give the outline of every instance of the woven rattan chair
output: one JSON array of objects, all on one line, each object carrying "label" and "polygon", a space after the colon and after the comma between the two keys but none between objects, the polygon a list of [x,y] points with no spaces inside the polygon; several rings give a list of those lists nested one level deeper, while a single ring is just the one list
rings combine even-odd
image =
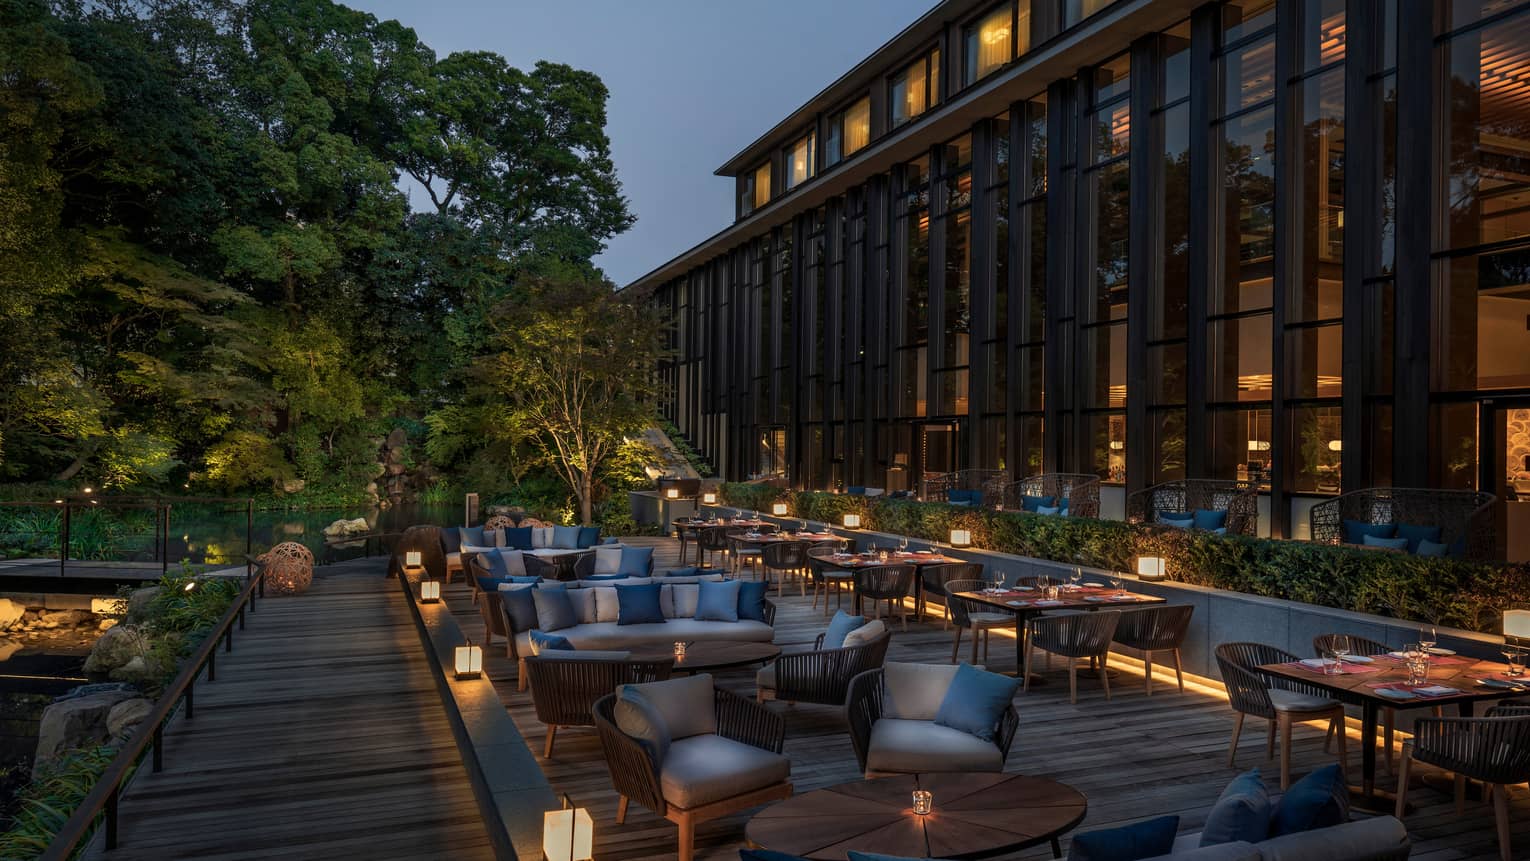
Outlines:
[{"label": "woven rattan chair", "polygon": [[1172,605],[1139,610],[1123,614],[1114,634],[1114,642],[1143,652],[1145,690],[1149,697],[1152,693],[1152,679],[1154,652],[1167,651],[1172,653],[1179,691],[1184,692],[1182,665],[1180,649],[1187,634],[1193,611],[1193,605]]},{"label": "woven rattan chair", "polygon": [[1496,551],[1494,509],[1495,495],[1480,491],[1452,489],[1376,487],[1352,491],[1317,503],[1309,510],[1309,527],[1312,541],[1339,545],[1344,539],[1343,521],[1352,520],[1368,524],[1412,524],[1416,526],[1434,525],[1441,528],[1440,542],[1452,548],[1458,547],[1467,558],[1491,559]]},{"label": "woven rattan chair", "polygon": [[908,622],[908,610],[903,601],[912,593],[917,569],[912,565],[888,565],[854,571],[854,587],[860,599],[871,601],[875,610],[875,618],[881,619],[882,603],[887,603],[889,619],[895,611],[901,619],[902,629],[907,632]]},{"label": "woven rattan chair", "polygon": [[806,570],[808,566],[808,552],[810,544],[804,541],[782,541],[764,545],[762,557],[764,576],[768,581],[773,575],[776,579],[778,597],[782,596],[787,579],[794,576],[798,578],[802,595],[806,596]]},{"label": "woven rattan chair", "polygon": [[1228,643],[1216,646],[1215,655],[1236,719],[1229,749],[1229,768],[1234,765],[1238,742],[1246,715],[1269,721],[1265,758],[1273,758],[1277,728],[1280,735],[1280,766],[1282,791],[1289,786],[1291,732],[1294,722],[1329,719],[1329,739],[1336,739],[1341,766],[1348,771],[1344,708],[1342,703],[1329,697],[1323,690],[1291,680],[1267,676],[1256,669],[1261,665],[1298,661],[1297,656],[1273,646],[1255,643]]},{"label": "woven rattan chair", "polygon": [[654,661],[580,659],[575,652],[573,657],[560,655],[555,657],[527,656],[524,662],[537,718],[547,726],[543,757],[551,758],[557,730],[562,727],[594,727],[592,710],[596,701],[614,692],[619,685],[658,681],[671,678],[673,659]]},{"label": "woven rattan chair", "polygon": [[[861,772],[866,772],[873,727],[882,716],[886,687],[884,669],[878,668],[863,672],[852,679],[845,700],[845,709],[850,738]],[[1012,703],[1003,712],[995,728],[993,744],[1000,750],[1000,766],[1006,760],[1018,725],[1018,714]]]},{"label": "woven rattan chair", "polygon": [[757,680],[762,682],[757,691],[758,701],[780,700],[792,703],[810,703],[839,706],[844,704],[850,681],[863,672],[881,667],[891,640],[891,632],[885,632],[871,641],[857,646],[826,649],[822,647],[825,634],[818,634],[812,651],[783,654],[757,675]]},{"label": "woven rattan chair", "polygon": [[1225,526],[1226,534],[1256,535],[1258,519],[1258,491],[1255,485],[1246,481],[1201,479],[1182,479],[1151,486],[1130,494],[1127,499],[1127,522],[1156,524],[1161,513],[1189,514],[1197,510],[1226,510]]},{"label": "woven rattan chair", "polygon": [[[626,735],[616,725],[613,713],[616,696],[608,695],[595,702],[593,716],[613,785],[620,795],[616,820],[618,825],[624,825],[630,801],[634,801],[678,825],[678,861],[693,861],[695,824],[792,796],[793,786],[787,781],[696,808],[678,808],[665,801],[660,783],[658,765],[643,743]],[[785,733],[784,718],[763,705],[718,687],[713,693],[717,726],[716,735],[777,754],[782,752]]]},{"label": "woven rattan chair", "polygon": [[1099,512],[1100,477],[1095,474],[1045,473],[1027,477],[1006,486],[1003,502],[1011,510],[1022,510],[1025,496],[1040,497],[1053,497],[1055,505],[1061,506],[1066,500],[1068,516],[1098,518]]},{"label": "woven rattan chair", "polygon": [[979,563],[946,563],[922,567],[919,574],[920,584],[916,616],[922,616],[929,596],[933,594],[942,597],[943,629],[949,628],[950,610],[947,585],[953,580],[982,580],[983,566]]},{"label": "woven rattan chair", "polygon": [[813,587],[813,602],[812,607],[816,609],[819,597],[823,597],[825,616],[829,612],[828,595],[831,590],[836,593],[836,607],[842,606],[843,591],[854,586],[854,572],[834,566],[823,561],[834,553],[834,549],[820,546],[810,548],[807,552],[808,573]]},{"label": "woven rattan chair", "polygon": [[980,640],[983,648],[983,662],[987,662],[989,633],[994,629],[1017,628],[1016,618],[1013,614],[988,610],[984,604],[960,597],[955,593],[977,591],[989,585],[981,580],[951,580],[946,585],[948,592],[947,600],[955,633],[951,659],[951,663],[956,663],[964,630],[971,630],[973,641],[971,663],[978,663]]},{"label": "woven rattan chair", "polygon": [[[1313,638],[1314,657],[1323,657],[1331,653],[1338,637],[1343,636],[1348,638],[1349,654],[1370,657],[1386,654],[1393,650],[1387,645],[1368,638],[1352,635],[1324,634]],[[1395,707],[1388,706],[1382,709],[1380,716],[1383,732],[1383,762],[1388,773],[1394,773],[1394,733],[1397,721]],[[1436,705],[1431,708],[1432,715],[1436,717],[1442,716],[1442,707]]]},{"label": "woven rattan chair", "polygon": [[732,562],[731,569],[736,574],[740,574],[746,565],[751,568],[753,574],[763,576],[763,551],[760,545],[752,543],[747,540],[747,530],[741,529],[730,529],[727,533],[730,554]]},{"label": "woven rattan chair", "polygon": [[697,554],[698,567],[713,567],[711,559],[718,554],[722,554],[726,558],[731,545],[728,537],[729,527],[713,526],[698,529],[696,534]]},{"label": "woven rattan chair", "polygon": [[1111,643],[1121,616],[1120,611],[1103,611],[1039,617],[1030,620],[1023,673],[1025,690],[1029,690],[1032,655],[1037,648],[1046,653],[1049,668],[1051,655],[1058,655],[1067,659],[1069,675],[1070,702],[1077,704],[1077,659],[1088,658],[1097,667],[1107,701],[1111,698],[1107,666],[1107,659]]},{"label": "woven rattan chair", "polygon": [[1404,819],[1411,766],[1414,761],[1423,762],[1454,773],[1457,816],[1464,812],[1466,780],[1476,780],[1487,784],[1494,805],[1500,858],[1505,861],[1511,860],[1509,817],[1509,786],[1530,780],[1530,713],[1510,716],[1494,716],[1479,718],[1421,718],[1416,721],[1412,740],[1404,744],[1398,778],[1396,818]]},{"label": "woven rattan chair", "polygon": [[591,550],[577,556],[572,567],[575,579],[583,580],[595,575],[596,554]]},{"label": "woven rattan chair", "polygon": [[688,547],[695,536],[695,528],[689,525],[678,522],[674,524],[675,537],[679,543],[678,565],[685,566]]}]

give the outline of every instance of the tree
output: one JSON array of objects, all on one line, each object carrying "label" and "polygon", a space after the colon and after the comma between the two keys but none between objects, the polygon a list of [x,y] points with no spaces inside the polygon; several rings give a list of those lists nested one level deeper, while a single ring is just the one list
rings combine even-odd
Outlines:
[{"label": "tree", "polygon": [[654,310],[612,292],[609,284],[585,279],[550,278],[537,280],[496,309],[494,342],[498,351],[485,358],[481,366],[485,378],[509,405],[509,433],[530,440],[569,487],[577,501],[581,522],[591,524],[598,472],[627,439],[652,424],[659,387],[653,368],[663,348],[665,326]]}]

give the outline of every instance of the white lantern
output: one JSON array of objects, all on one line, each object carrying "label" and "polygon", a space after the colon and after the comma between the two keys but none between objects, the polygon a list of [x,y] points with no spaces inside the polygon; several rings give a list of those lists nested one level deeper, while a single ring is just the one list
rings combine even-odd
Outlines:
[{"label": "white lantern", "polygon": [[843,526],[848,529],[857,529],[861,528],[862,522],[861,515],[857,513],[847,513],[843,515]]},{"label": "white lantern", "polygon": [[543,850],[547,861],[590,861],[593,857],[593,821],[586,809],[566,807],[560,810],[548,811],[544,814]]},{"label": "white lantern", "polygon": [[1505,610],[1503,616],[1503,632],[1506,639],[1523,640],[1530,640],[1530,610],[1520,609]]},{"label": "white lantern", "polygon": [[1166,578],[1166,570],[1165,561],[1162,557],[1152,556],[1138,556],[1136,568],[1139,578],[1146,581],[1160,581]]},{"label": "white lantern", "polygon": [[454,657],[455,661],[455,677],[459,680],[480,678],[482,671],[483,654],[481,646],[475,644],[470,640],[464,644],[455,647]]},{"label": "white lantern", "polygon": [[422,566],[422,554],[418,551],[407,551],[405,555],[405,566],[411,568],[417,568]]},{"label": "white lantern", "polygon": [[428,579],[420,581],[420,603],[438,603],[440,600],[440,582]]},{"label": "white lantern", "polygon": [[667,499],[676,500],[680,498],[680,490],[676,487],[669,487],[665,493]]},{"label": "white lantern", "polygon": [[953,547],[963,548],[971,546],[971,535],[969,530],[965,529],[952,529],[950,532],[950,542]]},{"label": "white lantern", "polygon": [[702,496],[702,502],[706,505],[713,505],[717,504],[718,498],[715,491],[706,491]]},{"label": "white lantern", "polygon": [[788,505],[784,502],[775,502],[772,506],[772,513],[776,516],[785,516],[788,512]]}]

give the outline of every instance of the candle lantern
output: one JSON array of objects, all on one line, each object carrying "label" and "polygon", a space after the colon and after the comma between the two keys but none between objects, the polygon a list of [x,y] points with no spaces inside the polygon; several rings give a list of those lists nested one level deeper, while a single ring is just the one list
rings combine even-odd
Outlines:
[{"label": "candle lantern", "polygon": [[456,646],[454,655],[455,663],[455,677],[460,680],[481,678],[483,653],[480,646],[469,640],[465,644]]},{"label": "candle lantern", "polygon": [[912,793],[912,808],[914,813],[921,816],[930,814],[933,809],[933,795],[930,791],[920,790],[914,790]]},{"label": "candle lantern", "polygon": [[429,579],[421,580],[420,587],[420,603],[438,603],[440,600],[440,582]]},{"label": "candle lantern", "polygon": [[1165,561],[1162,557],[1152,556],[1139,556],[1137,559],[1136,572],[1141,580],[1148,581],[1160,581],[1166,579],[1166,568]]},{"label": "candle lantern", "polygon": [[687,646],[684,641],[676,641],[673,645],[673,652],[676,660],[683,660],[686,654]]},{"label": "candle lantern", "polygon": [[950,544],[956,548],[965,548],[971,546],[971,535],[969,530],[965,529],[952,529],[950,532]]},{"label": "candle lantern", "polygon": [[593,821],[588,811],[582,808],[573,808],[565,796],[563,809],[544,812],[543,850],[546,861],[590,861],[593,857]]},{"label": "candle lantern", "polygon": [[848,529],[857,529],[861,528],[862,522],[861,515],[857,513],[847,513],[843,515],[843,526]]}]

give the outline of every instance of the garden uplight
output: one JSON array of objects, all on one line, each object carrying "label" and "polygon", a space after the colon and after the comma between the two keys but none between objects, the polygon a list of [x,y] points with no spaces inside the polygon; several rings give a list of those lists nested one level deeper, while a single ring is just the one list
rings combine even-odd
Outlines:
[{"label": "garden uplight", "polygon": [[543,852],[547,861],[590,861],[593,857],[593,821],[588,811],[582,808],[573,808],[565,797],[565,808],[544,812]]},{"label": "garden uplight", "polygon": [[1141,556],[1137,558],[1136,572],[1141,580],[1148,581],[1160,581],[1166,578],[1166,568],[1165,561],[1162,557],[1152,556]]},{"label": "garden uplight", "polygon": [[788,512],[788,505],[784,502],[775,502],[772,506],[772,514],[776,516],[785,516]]},{"label": "garden uplight", "polygon": [[429,579],[423,579],[420,584],[420,603],[438,603],[440,600],[440,582]]},{"label": "garden uplight", "polygon": [[420,551],[407,551],[405,555],[405,566],[409,568],[418,568],[422,566],[422,555]]}]

